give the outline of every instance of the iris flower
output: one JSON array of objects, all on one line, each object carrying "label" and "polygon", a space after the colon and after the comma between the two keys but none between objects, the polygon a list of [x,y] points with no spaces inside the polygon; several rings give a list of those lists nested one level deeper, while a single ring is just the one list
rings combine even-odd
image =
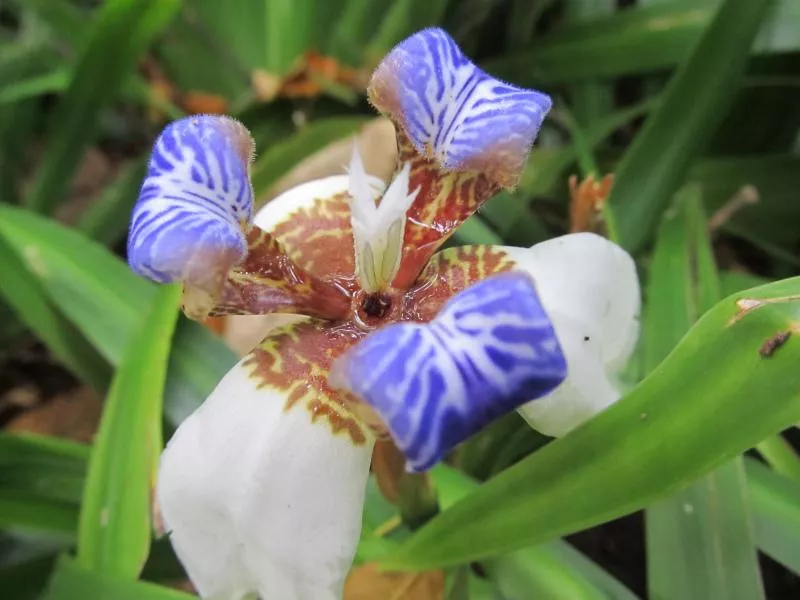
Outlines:
[{"label": "iris flower", "polygon": [[546,95],[497,81],[473,65],[444,31],[430,28],[411,36],[392,50],[374,72],[368,87],[369,100],[395,124],[399,154],[397,170],[389,184],[367,174],[355,149],[347,173],[299,185],[270,202],[253,218],[253,193],[248,174],[255,148],[247,130],[233,118],[195,115],[168,125],[156,142],[131,224],[127,257],[134,272],[157,282],[182,282],[184,312],[197,320],[209,315],[287,313],[296,317],[270,330],[264,340],[229,371],[201,407],[180,425],[162,456],[155,497],[172,545],[201,597],[217,599],[339,599],[360,535],[364,490],[375,440],[389,436],[406,455],[408,471],[426,471],[459,443],[499,416],[516,409],[540,432],[559,437],[616,400],[620,395],[613,372],[627,360],[638,332],[639,288],[633,261],[620,247],[592,233],[571,234],[527,248],[476,245],[439,250],[452,232],[496,192],[516,185],[552,100]]}]

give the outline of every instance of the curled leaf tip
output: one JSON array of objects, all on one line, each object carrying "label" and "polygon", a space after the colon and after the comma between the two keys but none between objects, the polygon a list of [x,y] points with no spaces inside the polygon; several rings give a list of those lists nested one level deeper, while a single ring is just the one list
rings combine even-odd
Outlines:
[{"label": "curled leaf tip", "polygon": [[159,283],[183,282],[187,288],[198,290],[198,297],[213,296],[230,268],[244,259],[247,249],[244,227],[249,223],[252,213],[253,193],[249,177],[249,168],[254,152],[254,144],[246,128],[236,120],[222,116],[201,115],[188,117],[174,122],[166,127],[155,142],[150,158],[148,170],[133,211],[128,241],[128,263],[135,273]]},{"label": "curled leaf tip", "polygon": [[369,83],[368,92],[370,99],[377,109],[391,117],[405,132],[419,153],[436,161],[443,170],[473,170],[482,172],[497,185],[508,188],[517,184],[531,147],[552,104],[550,97],[537,91],[522,89],[493,78],[473,64],[461,51],[453,39],[442,29],[430,28],[413,35],[396,46],[378,66]]},{"label": "curled leaf tip", "polygon": [[394,324],[379,330],[360,342],[334,363],[330,378],[332,385],[350,392],[373,408],[382,418],[397,445],[407,457],[407,470],[417,472],[429,469],[459,443],[496,418],[552,391],[566,378],[566,361],[549,318],[542,306],[532,280],[526,273],[514,272],[492,277],[476,284],[452,298],[430,324]]}]

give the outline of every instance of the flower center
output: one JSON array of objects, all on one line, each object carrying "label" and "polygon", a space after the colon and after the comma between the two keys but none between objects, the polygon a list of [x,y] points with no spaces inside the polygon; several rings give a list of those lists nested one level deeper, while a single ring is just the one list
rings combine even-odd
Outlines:
[{"label": "flower center", "polygon": [[361,309],[367,317],[379,319],[383,318],[388,312],[391,306],[391,300],[386,294],[376,293],[365,297],[361,305]]},{"label": "flower center", "polygon": [[383,291],[377,292],[368,292],[361,289],[353,295],[351,302],[351,313],[354,324],[362,330],[372,331],[388,323],[402,321],[403,293],[392,289]]}]

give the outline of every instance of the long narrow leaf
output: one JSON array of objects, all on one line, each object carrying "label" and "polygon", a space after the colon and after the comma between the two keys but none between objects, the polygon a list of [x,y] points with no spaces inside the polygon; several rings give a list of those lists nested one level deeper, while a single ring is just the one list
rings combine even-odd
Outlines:
[{"label": "long narrow leaf", "polygon": [[[612,78],[673,68],[687,59],[723,0],[672,0],[647,6],[640,2],[610,17],[555,28],[545,36],[538,37],[523,49],[519,47],[517,52],[488,60],[484,65],[487,71],[522,85],[537,86],[571,83],[589,78]],[[800,5],[794,0],[777,0],[774,9],[769,12],[752,44],[752,52],[759,56],[771,56],[798,51],[800,40],[796,34],[800,18]],[[540,2],[530,6],[537,7],[546,3]],[[526,6],[531,4],[523,0],[519,3]]]},{"label": "long narrow leaf", "polygon": [[[651,597],[678,600],[746,600],[763,597],[744,473],[739,457],[674,495],[650,507],[646,514],[647,536],[648,584]],[[698,186],[691,186],[678,195],[674,206],[667,214],[660,228],[650,274],[649,300],[645,324],[646,368],[650,372],[668,354],[697,318],[719,300],[720,288]]]},{"label": "long narrow leaf", "polygon": [[704,147],[724,116],[746,66],[752,41],[772,1],[768,0],[725,0],[689,58],[674,75],[659,107],[649,118],[641,132],[627,151],[618,169],[610,201],[613,218],[613,229],[621,245],[632,251],[637,251],[647,242],[669,201],[684,179],[693,160]]},{"label": "long narrow leaf", "polygon": [[127,579],[137,579],[147,557],[151,540],[150,502],[157,461],[162,447],[162,405],[168,360],[180,302],[180,285],[161,287],[143,324],[129,342],[106,401],[100,426],[92,448],[79,526],[77,564],[85,568]]},{"label": "long narrow leaf", "polygon": [[[3,280],[0,286],[0,293],[19,317],[75,375],[98,391],[104,391],[110,380],[110,369],[108,365],[82,334],[56,307],[30,268],[28,268],[4,238],[0,236],[0,262],[3,266]],[[38,264],[35,250],[29,248],[28,263],[32,267]]]},{"label": "long narrow leaf", "polygon": [[[153,299],[157,287],[135,276],[124,263],[99,244],[60,224],[27,211],[0,205],[0,233],[23,259],[38,278],[49,298],[111,364],[119,366],[125,346],[140,323],[141,314]],[[167,386],[166,414],[173,423],[178,423],[197,407],[236,360],[235,355],[213,334],[197,323],[181,319],[176,333]]]},{"label": "long narrow leaf", "polygon": [[[541,597],[551,600],[635,600],[636,596],[612,576],[567,543],[561,540],[554,540],[544,544],[494,558],[483,565],[488,571],[490,577],[504,596],[511,598]],[[457,501],[467,496],[478,487],[478,483],[453,468],[440,465],[431,472],[441,508],[446,509]]]},{"label": "long narrow leaf", "polygon": [[746,459],[745,462],[749,485],[750,499],[754,508],[755,526],[759,547],[767,554],[800,576],[800,482],[784,477],[752,459]]},{"label": "long narrow leaf", "polygon": [[128,581],[111,576],[105,573],[95,572],[81,567],[79,563],[65,555],[58,563],[52,578],[42,598],[44,600],[87,600],[91,599],[108,600],[196,600],[196,597],[173,589],[142,582]]},{"label": "long narrow leaf", "polygon": [[67,185],[82,156],[83,151],[94,137],[100,113],[117,95],[139,58],[154,38],[171,20],[180,4],[179,0],[110,0],[103,4],[83,46],[68,88],[52,115],[46,153],[28,200],[29,206],[36,211],[48,213],[63,199]]}]

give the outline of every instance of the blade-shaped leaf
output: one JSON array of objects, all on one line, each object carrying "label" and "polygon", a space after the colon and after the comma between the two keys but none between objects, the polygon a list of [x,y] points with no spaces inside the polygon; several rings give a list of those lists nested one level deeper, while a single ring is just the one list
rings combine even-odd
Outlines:
[{"label": "blade-shaped leaf", "polygon": [[[152,301],[157,287],[135,276],[124,263],[99,244],[53,221],[23,210],[0,205],[0,233],[39,279],[48,296],[109,362],[115,365],[120,363],[124,347],[140,322],[141,311]],[[197,407],[236,360],[235,356],[217,337],[200,325],[183,318],[178,323],[167,386],[166,414],[173,423],[178,423]]]},{"label": "blade-shaped leaf", "polygon": [[129,341],[106,400],[100,425],[92,448],[79,524],[77,564],[85,568],[126,579],[137,579],[149,551],[151,535],[150,510],[151,490],[155,477],[157,461],[162,448],[162,405],[168,360],[179,307],[181,289],[179,285],[163,286],[152,302],[152,308]]},{"label": "blade-shaped leaf", "polygon": [[766,439],[756,446],[757,450],[767,462],[775,471],[783,476],[800,482],[800,457],[789,442],[787,442],[780,434]]},{"label": "blade-shaped leaf", "polygon": [[115,97],[130,74],[137,61],[156,35],[169,23],[179,6],[179,0],[110,0],[103,4],[89,31],[71,78],[69,86],[52,115],[46,153],[28,199],[28,205],[36,211],[49,213],[63,197],[69,181],[82,156],[82,152],[93,138],[101,112]]},{"label": "blade-shaped leaf", "polygon": [[749,484],[750,500],[754,508],[755,528],[759,546],[764,552],[795,573],[800,575],[800,482],[784,477],[752,459],[744,459]]},{"label": "blade-shaped leaf", "polygon": [[58,310],[32,270],[36,268],[38,258],[34,249],[28,248],[28,266],[25,265],[4,238],[0,236],[0,262],[3,266],[3,281],[0,287],[0,293],[18,316],[76,376],[100,392],[105,390],[110,380],[110,368],[81,332]]},{"label": "blade-shaped leaf", "polygon": [[[679,64],[687,58],[723,0],[672,0],[647,6],[640,2],[610,17],[556,28],[518,52],[489,60],[483,65],[487,71],[521,85],[534,86],[562,84],[594,77],[610,78],[671,68]],[[752,53],[763,56],[796,51],[800,46],[796,32],[800,19],[800,5],[794,0],[778,0],[761,26],[752,44]],[[543,2],[531,6],[538,7]]]},{"label": "blade-shaped leaf", "polygon": [[0,515],[0,527],[45,533],[68,542],[72,541],[76,529],[85,473],[85,467],[89,452],[88,447],[72,442],[39,436],[2,434],[0,438]]},{"label": "blade-shaped leaf", "polygon": [[[559,540],[553,541],[492,559],[483,564],[489,575],[504,596],[510,598],[546,598],[550,600],[635,600],[636,596],[612,576],[566,542]],[[432,470],[431,475],[438,494],[441,508],[445,509],[468,495],[478,487],[478,483],[451,467],[440,465]]]},{"label": "blade-shaped leaf", "polygon": [[334,117],[313,122],[295,134],[270,146],[257,160],[252,168],[252,180],[256,199],[260,198],[275,183],[293,167],[305,158],[333,142],[354,134],[369,120],[364,117]]},{"label": "blade-shaped leaf", "polygon": [[80,566],[78,562],[64,555],[58,562],[54,573],[42,598],[44,600],[76,600],[80,599],[115,600],[196,600],[195,596],[184,593],[174,589],[159,586],[144,582],[128,581],[104,573],[91,571]]},{"label": "blade-shaped leaf", "polygon": [[[648,586],[651,597],[680,600],[747,600],[764,596],[757,559],[744,471],[739,457],[672,496],[648,508],[646,515]],[[658,234],[650,275],[645,327],[645,369],[650,372],[664,359],[702,313],[709,309],[720,299],[720,288],[698,186],[690,186],[677,195],[674,206],[666,213]]]},{"label": "blade-shaped leaf", "polygon": [[703,148],[724,116],[747,64],[750,45],[772,1],[768,0],[725,0],[689,57],[672,78],[659,107],[651,114],[640,133],[626,152],[618,169],[610,200],[611,213],[614,217],[610,225],[621,245],[632,251],[639,250],[647,241],[671,198],[686,176],[692,161]]},{"label": "blade-shaped leaf", "polygon": [[[763,343],[791,329],[800,315],[800,277],[749,290],[725,299],[702,317],[675,349],[644,381],[617,403],[566,436],[556,440],[500,474],[421,528],[394,554],[382,561],[387,568],[417,569],[452,564],[492,556],[546,541],[633,512],[682,488],[720,464],[755,445],[764,438],[800,420],[800,376],[796,367],[800,358],[800,343],[791,338],[768,357],[761,354]],[[770,410],[752,400],[770,388]]]}]

